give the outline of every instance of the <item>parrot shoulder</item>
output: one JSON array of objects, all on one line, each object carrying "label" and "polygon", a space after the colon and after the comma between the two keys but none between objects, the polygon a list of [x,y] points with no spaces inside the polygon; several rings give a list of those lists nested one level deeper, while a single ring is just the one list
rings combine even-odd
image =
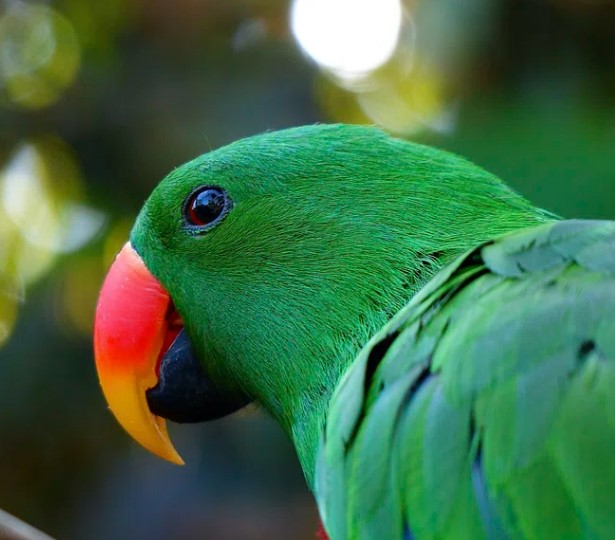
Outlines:
[{"label": "parrot shoulder", "polygon": [[466,252],[436,275],[364,348],[340,382],[332,398],[318,456],[315,491],[323,519],[332,540],[347,538],[440,539],[521,538],[525,539],[615,537],[615,462],[611,456],[615,443],[615,299],[615,221],[556,221],[506,235]]}]

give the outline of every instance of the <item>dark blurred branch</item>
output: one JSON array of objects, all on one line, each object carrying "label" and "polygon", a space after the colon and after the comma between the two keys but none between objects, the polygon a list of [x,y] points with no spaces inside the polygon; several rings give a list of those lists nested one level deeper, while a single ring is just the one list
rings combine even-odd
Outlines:
[{"label": "dark blurred branch", "polygon": [[0,509],[0,540],[53,540],[51,537],[44,533],[20,520],[14,516]]}]

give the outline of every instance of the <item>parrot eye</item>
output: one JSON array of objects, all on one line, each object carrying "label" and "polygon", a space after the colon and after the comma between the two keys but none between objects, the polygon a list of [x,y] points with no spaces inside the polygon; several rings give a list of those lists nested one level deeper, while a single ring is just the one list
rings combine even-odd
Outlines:
[{"label": "parrot eye", "polygon": [[190,226],[198,227],[200,229],[209,228],[214,224],[220,221],[228,212],[231,206],[231,201],[224,190],[218,187],[212,186],[207,186],[196,189],[187,199],[184,208],[185,219]]}]

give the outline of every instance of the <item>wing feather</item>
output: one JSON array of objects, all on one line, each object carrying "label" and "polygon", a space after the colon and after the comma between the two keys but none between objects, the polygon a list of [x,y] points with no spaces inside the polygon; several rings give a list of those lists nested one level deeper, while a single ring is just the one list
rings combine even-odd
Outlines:
[{"label": "wing feather", "polygon": [[441,272],[371,340],[348,371],[332,398],[317,471],[317,497],[331,540],[397,538],[452,540],[471,539],[615,539],[615,360],[615,222],[563,221],[513,233],[467,252]]}]

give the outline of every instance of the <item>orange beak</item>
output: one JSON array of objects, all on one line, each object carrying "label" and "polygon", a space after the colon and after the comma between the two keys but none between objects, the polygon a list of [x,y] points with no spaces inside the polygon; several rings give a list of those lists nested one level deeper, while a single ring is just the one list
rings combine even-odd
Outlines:
[{"label": "orange beak", "polygon": [[118,254],[104,282],[97,305],[94,330],[94,348],[97,371],[103,392],[111,410],[120,424],[136,441],[155,454],[176,464],[184,463],[169,439],[165,420],[150,413],[145,391],[158,383],[157,369],[160,358],[178,331],[171,321],[172,303],[169,295],[149,271],[136,252],[128,242]]}]

